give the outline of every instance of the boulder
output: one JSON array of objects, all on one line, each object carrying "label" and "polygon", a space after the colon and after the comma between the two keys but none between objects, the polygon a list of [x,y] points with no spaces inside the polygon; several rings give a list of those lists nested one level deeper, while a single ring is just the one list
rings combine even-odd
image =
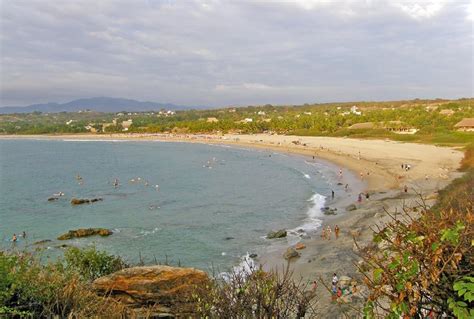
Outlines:
[{"label": "boulder", "polygon": [[51,197],[49,198],[48,199],[49,202],[60,200],[59,199],[58,197]]},{"label": "boulder", "polygon": [[306,247],[306,245],[304,243],[300,242],[298,243],[293,247],[297,250],[305,249]]},{"label": "boulder", "polygon": [[283,238],[287,236],[287,231],[283,229],[276,231],[272,231],[267,234],[267,238],[270,239],[279,238]]},{"label": "boulder", "polygon": [[300,257],[300,253],[295,250],[295,248],[291,247],[289,247],[283,255],[283,257],[287,260],[291,260],[291,259]]},{"label": "boulder", "polygon": [[259,256],[255,253],[252,253],[248,256],[251,258],[256,258]]},{"label": "boulder", "polygon": [[113,233],[111,230],[103,228],[89,228],[87,229],[83,229],[71,230],[64,234],[61,235],[56,239],[61,240],[66,240],[74,238],[87,237],[97,235],[103,236],[108,236],[112,234]]},{"label": "boulder", "polygon": [[337,208],[325,207],[324,206],[323,213],[326,215],[336,215]]},{"label": "boulder", "polygon": [[33,243],[33,245],[41,245],[52,241],[49,239],[43,239],[45,240],[40,240]]},{"label": "boulder", "polygon": [[149,266],[127,268],[95,280],[92,285],[93,289],[100,295],[111,297],[131,308],[140,308],[149,306],[166,308],[170,313],[188,313],[192,312],[192,305],[188,299],[197,286],[204,287],[209,280],[208,275],[203,271],[192,268],[173,267],[161,265]]},{"label": "boulder", "polygon": [[357,209],[357,206],[355,204],[351,204],[347,206],[346,209],[348,211],[353,211]]},{"label": "boulder", "polygon": [[71,204],[74,205],[79,205],[88,203],[92,203],[104,200],[101,198],[84,199],[72,198],[71,200]]}]

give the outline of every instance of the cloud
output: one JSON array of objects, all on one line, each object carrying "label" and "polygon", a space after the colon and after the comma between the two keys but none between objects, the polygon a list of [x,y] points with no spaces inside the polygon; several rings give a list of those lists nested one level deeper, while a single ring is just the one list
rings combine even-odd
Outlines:
[{"label": "cloud", "polygon": [[80,97],[109,95],[182,104],[215,106],[232,104],[283,103],[301,103],[319,101],[364,99],[389,99],[419,97],[456,97],[472,95],[472,2],[414,1],[397,1],[368,0],[261,2],[250,1],[230,2],[217,1],[119,0],[59,2],[44,0],[19,0],[2,2],[1,19],[1,105],[22,105],[53,100],[64,101]]}]

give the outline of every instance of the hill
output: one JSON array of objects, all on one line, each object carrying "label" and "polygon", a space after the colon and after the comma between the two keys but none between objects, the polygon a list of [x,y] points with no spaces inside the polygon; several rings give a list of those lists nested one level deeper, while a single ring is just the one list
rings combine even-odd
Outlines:
[{"label": "hill", "polygon": [[57,103],[35,104],[22,107],[16,106],[0,107],[0,114],[26,113],[39,112],[51,113],[66,112],[76,112],[87,109],[99,112],[113,112],[126,111],[135,112],[157,110],[163,109],[174,110],[181,110],[202,107],[193,107],[176,105],[168,103],[147,102],[129,99],[106,97],[94,97],[75,100],[65,103]]}]

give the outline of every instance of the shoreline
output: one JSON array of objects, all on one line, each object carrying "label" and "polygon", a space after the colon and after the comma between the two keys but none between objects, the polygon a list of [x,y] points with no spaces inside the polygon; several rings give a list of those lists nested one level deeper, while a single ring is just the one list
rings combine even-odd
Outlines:
[{"label": "shoreline", "polygon": [[[361,191],[370,193],[370,199],[363,198],[362,203],[356,203],[357,209],[353,211],[344,211],[344,204],[326,200],[325,206],[338,207],[338,214],[334,216],[324,216],[322,227],[330,227],[339,226],[341,233],[338,239],[324,240],[319,235],[320,230],[310,238],[301,239],[307,248],[299,250],[301,257],[289,262],[295,278],[308,282],[321,278],[329,283],[333,272],[361,280],[355,266],[359,259],[354,246],[354,235],[362,247],[370,243],[372,238],[372,227],[390,221],[385,211],[399,211],[405,207],[419,206],[420,193],[430,206],[436,199],[436,193],[461,174],[456,171],[464,154],[454,149],[429,145],[379,140],[367,140],[343,138],[295,136],[258,134],[252,135],[221,135],[129,134],[76,134],[72,135],[0,135],[0,139],[16,139],[108,141],[151,141],[217,144],[275,151],[305,156],[310,160],[313,156],[333,164],[344,171],[350,170],[367,185]],[[257,257],[256,261],[266,269],[274,269],[281,270],[287,264],[281,253],[289,247],[288,239],[275,239],[271,250]],[[317,292],[322,298],[318,302],[324,310],[331,306],[329,293],[321,286]],[[402,169],[401,164],[410,164],[411,170]],[[405,184],[409,191],[402,191]]]}]

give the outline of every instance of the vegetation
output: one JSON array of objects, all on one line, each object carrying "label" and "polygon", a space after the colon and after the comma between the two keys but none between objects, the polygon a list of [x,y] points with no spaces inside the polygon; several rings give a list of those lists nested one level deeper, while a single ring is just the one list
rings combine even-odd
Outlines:
[{"label": "vegetation", "polygon": [[[90,281],[85,279],[91,273],[95,275],[99,272],[104,275],[116,270],[115,266],[124,263],[116,257],[92,250],[87,250],[83,252],[68,251],[66,261],[60,260],[54,263],[43,264],[37,255],[28,253],[14,253],[0,252],[0,317],[28,317],[33,318],[58,316],[62,318],[105,317],[115,316],[119,317],[127,312],[124,307],[110,299],[97,296],[90,288]],[[87,258],[90,270],[85,268],[84,258]],[[112,268],[110,260],[114,261]]]},{"label": "vegetation", "polygon": [[293,317],[302,318],[306,315],[312,319],[317,315],[313,299],[314,295],[312,291],[307,289],[306,285],[295,281],[288,267],[282,274],[275,272],[266,272],[258,268],[252,268],[245,273],[239,272],[232,272],[229,278],[217,278],[207,287],[198,287],[193,297],[196,305],[196,315],[200,318],[289,318]]},{"label": "vegetation", "polygon": [[371,292],[365,310],[366,316],[370,318],[380,317],[397,318],[424,318],[431,312],[436,318],[442,314],[458,318],[474,318],[474,312],[474,241],[474,167],[467,164],[472,163],[473,152],[467,151],[464,159],[466,174],[441,191],[436,205],[428,209],[422,202],[420,216],[407,208],[401,216],[392,215],[393,221],[376,232],[374,236],[374,247],[365,251],[363,256],[365,263],[361,270],[365,275],[367,285]]},{"label": "vegetation", "polygon": [[[154,111],[135,113],[97,113],[93,112],[71,113],[41,113],[0,115],[0,134],[58,134],[96,132],[100,134],[105,133],[123,132],[122,122],[130,119],[134,122],[126,132],[145,133],[267,133],[325,136],[346,136],[362,138],[387,138],[395,140],[442,144],[468,144],[472,139],[472,133],[455,131],[454,125],[462,119],[468,117],[474,117],[473,99],[445,100],[423,100],[380,102],[337,103],[321,104],[307,104],[299,106],[274,106],[270,105],[206,110],[190,110],[173,113]],[[416,128],[420,131],[413,135],[395,134],[392,129],[401,128]],[[370,122],[375,124],[375,129],[349,129],[352,124]],[[357,106],[360,113],[351,112],[352,105]],[[446,114],[447,110],[453,114]]]}]

